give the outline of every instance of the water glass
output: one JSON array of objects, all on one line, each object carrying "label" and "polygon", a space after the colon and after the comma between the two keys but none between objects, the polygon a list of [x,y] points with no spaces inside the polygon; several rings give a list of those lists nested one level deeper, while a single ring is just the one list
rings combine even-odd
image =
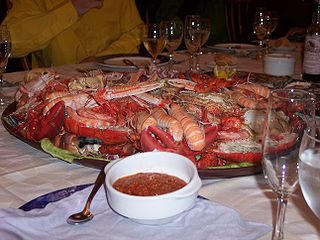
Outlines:
[{"label": "water glass", "polygon": [[320,184],[320,125],[315,125],[305,131],[300,148],[299,157],[299,168],[298,172],[299,178],[299,183],[304,197],[308,205],[316,216],[320,219],[320,198],[319,194]]}]

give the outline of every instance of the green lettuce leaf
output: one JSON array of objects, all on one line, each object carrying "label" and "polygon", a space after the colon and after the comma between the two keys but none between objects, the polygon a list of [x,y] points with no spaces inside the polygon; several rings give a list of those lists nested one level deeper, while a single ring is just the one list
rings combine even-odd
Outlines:
[{"label": "green lettuce leaf", "polygon": [[60,159],[69,163],[74,163],[72,162],[76,159],[84,159],[82,158],[98,160],[103,161],[110,161],[110,160],[103,158],[88,156],[84,156],[79,154],[75,154],[67,150],[54,146],[52,142],[47,138],[45,138],[40,141],[41,148],[44,150],[42,151],[44,151],[52,156]]}]

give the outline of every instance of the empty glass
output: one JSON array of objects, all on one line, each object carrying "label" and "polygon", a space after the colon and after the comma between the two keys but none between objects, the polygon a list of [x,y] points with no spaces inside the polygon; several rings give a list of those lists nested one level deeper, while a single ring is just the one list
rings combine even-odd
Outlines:
[{"label": "empty glass", "polygon": [[276,221],[273,232],[273,239],[283,239],[284,235],[284,227],[286,208],[288,199],[298,186],[298,168],[299,150],[304,130],[314,122],[315,110],[315,97],[313,93],[298,89],[278,89],[272,91],[269,98],[266,123],[264,131],[263,148],[263,159],[262,161],[264,173],[268,180],[269,185],[277,196],[278,203]]}]

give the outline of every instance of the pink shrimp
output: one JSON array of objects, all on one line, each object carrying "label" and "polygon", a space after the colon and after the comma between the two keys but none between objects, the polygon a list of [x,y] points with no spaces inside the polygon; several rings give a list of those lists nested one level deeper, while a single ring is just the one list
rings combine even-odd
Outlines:
[{"label": "pink shrimp", "polygon": [[144,112],[138,112],[134,117],[131,122],[132,126],[136,129],[138,133],[140,133],[149,126],[155,126],[157,125],[157,121],[150,113]]},{"label": "pink shrimp", "polygon": [[248,90],[256,94],[265,98],[268,98],[270,94],[270,90],[269,88],[258,84],[252,83],[245,83],[247,84],[243,84],[237,85],[237,88],[244,89]]},{"label": "pink shrimp", "polygon": [[232,91],[231,94],[232,99],[236,102],[241,106],[251,109],[266,109],[268,104],[266,99],[258,99],[247,97],[246,95],[239,91]]},{"label": "pink shrimp", "polygon": [[187,113],[185,109],[177,104],[171,104],[169,112],[171,116],[173,116],[181,123],[186,140],[190,149],[196,151],[201,151],[205,146],[205,135],[204,133],[199,126],[197,122],[191,115]]},{"label": "pink shrimp", "polygon": [[164,109],[160,108],[156,108],[152,113],[153,117],[154,116],[157,121],[157,126],[161,127],[162,128],[167,128],[169,132],[173,137],[175,141],[181,141],[183,137],[183,129],[181,123],[175,118],[174,117],[167,114]]}]

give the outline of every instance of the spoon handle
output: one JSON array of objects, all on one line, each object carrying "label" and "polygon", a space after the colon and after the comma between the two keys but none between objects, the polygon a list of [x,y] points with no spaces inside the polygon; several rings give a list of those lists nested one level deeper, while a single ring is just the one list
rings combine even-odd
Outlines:
[{"label": "spoon handle", "polygon": [[94,184],[94,186],[92,190],[89,195],[85,205],[84,209],[89,210],[90,208],[91,202],[93,199],[95,195],[102,185],[105,179],[105,173],[103,168],[102,168]]},{"label": "spoon handle", "polygon": [[123,61],[126,65],[135,67],[135,68],[139,69],[139,67],[130,60],[128,59],[123,59]]}]

